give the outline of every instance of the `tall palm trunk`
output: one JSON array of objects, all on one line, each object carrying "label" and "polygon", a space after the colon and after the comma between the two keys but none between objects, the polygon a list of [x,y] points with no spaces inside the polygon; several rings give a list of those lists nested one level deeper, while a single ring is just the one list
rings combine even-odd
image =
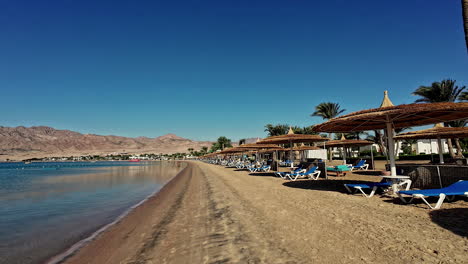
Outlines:
[{"label": "tall palm trunk", "polygon": [[465,39],[467,50],[468,52],[468,0],[461,0],[462,6],[462,13],[464,28],[465,35]]},{"label": "tall palm trunk", "polygon": [[455,158],[456,156],[453,149],[453,145],[451,139],[447,139],[447,143],[449,152],[451,158]]},{"label": "tall palm trunk", "polygon": [[457,156],[461,158],[465,157],[463,155],[463,151],[461,147],[460,141],[457,137],[455,140],[455,142],[457,149]]}]

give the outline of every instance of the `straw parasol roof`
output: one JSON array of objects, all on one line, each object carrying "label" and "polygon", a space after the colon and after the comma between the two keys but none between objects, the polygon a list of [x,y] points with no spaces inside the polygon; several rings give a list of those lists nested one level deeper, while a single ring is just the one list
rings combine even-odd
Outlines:
[{"label": "straw parasol roof", "polygon": [[277,151],[285,151],[285,149],[281,147],[277,147],[277,148],[264,149],[257,152],[260,153],[271,153]]},{"label": "straw parasol roof", "polygon": [[272,149],[279,148],[279,146],[275,144],[259,144],[253,143],[251,144],[246,144],[238,146],[237,148],[247,150],[245,149],[250,150],[267,149]]},{"label": "straw parasol roof", "polygon": [[299,151],[314,150],[320,150],[324,149],[319,147],[313,146],[297,146],[292,148],[293,151]]},{"label": "straw parasol roof", "polygon": [[394,154],[394,147],[393,130],[396,128],[424,125],[468,118],[468,103],[457,103],[451,102],[431,103],[411,104],[394,106],[388,97],[388,92],[385,91],[383,100],[379,108],[369,109],[356,112],[338,117],[313,127],[313,131],[324,132],[346,132],[385,129],[388,143],[391,175],[396,177],[396,166]]},{"label": "straw parasol roof", "polygon": [[388,94],[386,90],[383,101],[380,108],[369,109],[356,112],[338,117],[313,127],[313,130],[319,132],[343,132],[360,131],[382,129],[386,129],[386,122],[391,121],[393,128],[401,128],[413,126],[418,126],[468,118],[468,103],[464,102],[460,103],[449,102],[435,103],[418,103],[394,106],[388,98]]},{"label": "straw parasol roof", "polygon": [[365,140],[361,140],[347,139],[342,135],[341,139],[340,140],[336,140],[328,141],[326,145],[327,149],[329,147],[340,147],[357,146],[361,146],[372,145],[373,143],[373,142]]},{"label": "straw parasol roof", "polygon": [[445,127],[440,124],[437,124],[432,128],[421,130],[408,132],[400,134],[394,137],[395,140],[414,139],[425,139],[448,138],[464,138],[468,137],[468,127]]},{"label": "straw parasol roof", "polygon": [[290,128],[288,134],[285,135],[273,136],[266,138],[257,142],[257,144],[278,144],[299,143],[304,143],[321,142],[329,140],[330,139],[322,137],[319,135],[297,134],[294,134],[292,128]]}]

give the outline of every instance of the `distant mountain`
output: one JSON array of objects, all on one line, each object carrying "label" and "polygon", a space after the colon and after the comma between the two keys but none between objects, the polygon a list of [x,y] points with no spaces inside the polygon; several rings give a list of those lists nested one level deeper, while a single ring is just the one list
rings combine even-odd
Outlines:
[{"label": "distant mountain", "polygon": [[64,156],[93,155],[115,153],[158,153],[169,154],[179,152],[188,152],[187,149],[192,148],[199,151],[203,146],[210,147],[213,142],[205,141],[195,141],[180,137],[174,134],[169,134],[154,138],[142,137],[133,138],[110,135],[106,136],[91,134],[83,134],[68,130],[60,130],[44,126],[26,127],[22,126],[16,127],[4,127],[0,126],[0,160],[11,159],[23,159],[37,157]]}]

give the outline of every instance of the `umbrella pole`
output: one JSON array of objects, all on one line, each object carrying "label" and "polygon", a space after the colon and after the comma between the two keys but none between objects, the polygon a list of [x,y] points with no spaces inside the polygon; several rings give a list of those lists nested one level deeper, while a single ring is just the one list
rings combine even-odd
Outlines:
[{"label": "umbrella pole", "polygon": [[432,141],[432,139],[429,139],[430,147],[431,162],[432,163],[434,163],[433,156]]},{"label": "umbrella pole", "polygon": [[371,158],[372,170],[375,170],[374,158],[373,153],[373,145],[371,145]]},{"label": "umbrella pole", "polygon": [[443,151],[443,146],[442,141],[440,137],[437,138],[437,139],[439,150],[439,154],[440,164],[444,164]]},{"label": "umbrella pole", "polygon": [[293,156],[293,147],[291,139],[289,143],[290,143],[290,154],[291,168],[293,168],[293,163],[294,163],[292,158]]},{"label": "umbrella pole", "polygon": [[387,115],[386,127],[388,146],[388,154],[390,161],[390,168],[391,176],[396,176],[396,171],[395,152],[395,148],[393,136],[393,132],[392,125],[390,121],[388,116]]},{"label": "umbrella pole", "polygon": [[346,150],[345,146],[342,147],[343,151],[343,165],[346,165]]}]

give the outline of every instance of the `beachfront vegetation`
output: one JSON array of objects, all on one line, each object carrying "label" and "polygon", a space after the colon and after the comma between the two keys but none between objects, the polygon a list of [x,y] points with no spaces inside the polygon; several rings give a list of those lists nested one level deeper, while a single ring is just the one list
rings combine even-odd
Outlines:
[{"label": "beachfront vegetation", "polygon": [[[322,119],[327,120],[334,118],[338,116],[345,111],[347,110],[341,108],[339,104],[339,103],[328,102],[325,102],[321,103],[315,107],[315,112],[311,114],[311,116],[315,116],[322,117]],[[328,154],[330,161],[332,156],[331,152],[331,149],[329,149]],[[332,133],[329,133],[327,137],[332,138]]]},{"label": "beachfront vegetation", "polygon": [[223,150],[223,149],[228,147],[232,147],[231,139],[226,138],[228,137],[222,136],[220,137],[219,137],[215,143],[213,143],[210,151],[213,152],[219,150]]},{"label": "beachfront vegetation", "polygon": [[268,136],[275,136],[284,135],[288,133],[289,132],[289,128],[291,128],[295,134],[308,134],[313,135],[318,134],[312,130],[312,126],[304,127],[295,126],[291,126],[287,124],[276,124],[278,125],[267,124],[264,131],[268,133]]},{"label": "beachfront vegetation", "polygon": [[[446,79],[439,82],[434,82],[429,86],[421,86],[413,92],[413,96],[414,95],[422,97],[418,99],[414,102],[432,103],[441,102],[454,102],[462,100],[468,100],[468,94],[465,90],[466,86],[460,87],[456,85],[456,80]],[[458,157],[462,157],[460,149],[458,150],[456,155],[453,149],[453,143],[451,139],[447,139],[447,143],[449,152],[452,158]],[[449,127],[449,123],[445,123],[444,125]]]},{"label": "beachfront vegetation", "polygon": [[463,91],[467,88],[464,86],[460,87],[456,85],[456,80],[446,79],[439,82],[434,82],[429,86],[421,86],[414,91],[413,94],[414,95],[421,97],[414,102],[418,103],[421,102],[425,103],[448,102],[454,102],[458,100],[468,100],[468,93]]},{"label": "beachfront vegetation", "polygon": [[339,115],[345,111],[347,111],[345,109],[341,109],[340,105],[337,103],[328,102],[324,102],[322,103],[321,103],[315,107],[315,112],[311,114],[311,116],[315,116],[322,117],[322,119],[326,120],[337,117]]}]

